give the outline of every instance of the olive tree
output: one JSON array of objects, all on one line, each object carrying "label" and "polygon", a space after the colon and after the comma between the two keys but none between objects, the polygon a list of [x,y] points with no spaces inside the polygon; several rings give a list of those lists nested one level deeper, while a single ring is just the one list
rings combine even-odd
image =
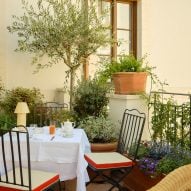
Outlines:
[{"label": "olive tree", "polygon": [[[70,77],[70,105],[72,102],[72,93],[74,85],[76,71],[87,59],[91,54],[95,53],[97,49],[111,42],[107,31],[107,27],[103,24],[104,15],[98,14],[97,9],[97,5],[95,1],[91,0],[87,7],[87,0],[36,0],[36,3],[30,4],[27,0],[22,0],[22,9],[24,10],[24,14],[20,16],[13,15],[13,21],[10,26],[7,27],[9,32],[18,34],[18,46],[16,50],[17,51],[33,53],[32,65],[36,65],[36,71],[53,65],[62,62],[68,67],[68,73]],[[49,59],[48,63],[43,63],[42,58],[47,55]]]}]

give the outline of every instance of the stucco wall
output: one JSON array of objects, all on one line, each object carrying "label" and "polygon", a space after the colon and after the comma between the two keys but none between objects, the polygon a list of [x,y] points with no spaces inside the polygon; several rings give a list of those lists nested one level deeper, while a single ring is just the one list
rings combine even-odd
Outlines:
[{"label": "stucco wall", "polygon": [[146,53],[149,54],[149,61],[152,65],[157,67],[156,72],[161,80],[166,80],[169,84],[169,89],[172,91],[181,91],[188,92],[191,88],[191,80],[190,75],[191,63],[190,59],[191,49],[191,23],[190,21],[191,17],[191,13],[190,9],[191,5],[191,1],[189,0],[179,1],[181,0],[142,0],[141,4],[142,16],[142,21],[141,25],[142,33],[142,46],[141,51],[142,55]]},{"label": "stucco wall", "polygon": [[[147,52],[149,63],[158,68],[155,71],[161,80],[165,80],[169,83],[171,87],[188,90],[191,89],[191,85],[190,70],[191,66],[190,59],[191,50],[190,46],[191,42],[191,21],[190,23],[191,13],[190,9],[191,5],[191,0],[184,0],[184,2],[177,0],[139,0],[138,5],[139,14],[138,19],[138,55],[143,55]],[[30,87],[39,87],[45,95],[47,100],[54,100],[54,91],[58,88],[62,88],[65,77],[65,68],[62,63],[54,66],[50,69],[44,70],[37,74],[32,74],[34,69],[30,64],[31,56],[27,54],[13,52],[17,44],[17,36],[9,34],[6,28],[10,23],[12,14],[21,14],[22,12],[20,4],[20,0],[7,0],[1,2],[0,21],[0,75],[7,87],[8,88],[12,88],[17,86]]]},{"label": "stucco wall", "polygon": [[[31,87],[35,87],[40,88],[42,92],[45,96],[45,101],[50,101],[54,100],[55,90],[64,86],[66,65],[60,63],[50,68],[42,70],[38,74],[33,74],[35,67],[31,65],[31,55],[25,53],[15,52],[17,45],[17,36],[14,34],[10,34],[6,28],[11,22],[11,17],[13,14],[18,15],[22,14],[21,4],[20,0],[6,0],[1,5],[1,10],[0,14],[2,15],[0,25],[0,34],[1,38],[0,43],[0,76],[8,89],[15,88],[13,87],[21,86],[30,88]],[[45,58],[44,62],[48,62]]]}]

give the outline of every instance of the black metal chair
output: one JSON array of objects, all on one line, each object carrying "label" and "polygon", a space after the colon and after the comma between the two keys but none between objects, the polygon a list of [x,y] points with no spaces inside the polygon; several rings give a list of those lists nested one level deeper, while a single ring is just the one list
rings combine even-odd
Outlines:
[{"label": "black metal chair", "polygon": [[87,185],[91,183],[96,182],[96,180],[100,179],[109,183],[113,186],[107,191],[110,191],[116,187],[120,190],[128,190],[128,189],[120,185],[120,183],[132,169],[135,164],[135,159],[136,161],[137,154],[141,139],[146,117],[144,113],[140,113],[138,110],[134,109],[130,110],[126,109],[124,112],[121,127],[118,143],[117,152],[91,153],[85,154],[85,158],[88,162],[88,166],[95,174],[87,184]]},{"label": "black metal chair", "polygon": [[34,123],[38,125],[40,127],[47,125],[49,125],[52,120],[53,122],[54,115],[56,115],[60,112],[64,110],[67,110],[68,108],[68,104],[64,103],[62,104],[55,102],[48,102],[38,105],[37,104],[35,108],[34,109]]},{"label": "black metal chair", "polygon": [[11,127],[7,128],[6,122],[0,121],[0,154],[1,152],[0,161],[0,191],[19,191],[23,190],[34,191],[42,191],[50,189],[54,189],[57,183],[60,191],[61,187],[59,176],[57,173],[41,171],[42,170],[32,170],[31,167],[30,156],[30,152],[29,137],[27,129],[23,126],[17,126],[17,129]]}]

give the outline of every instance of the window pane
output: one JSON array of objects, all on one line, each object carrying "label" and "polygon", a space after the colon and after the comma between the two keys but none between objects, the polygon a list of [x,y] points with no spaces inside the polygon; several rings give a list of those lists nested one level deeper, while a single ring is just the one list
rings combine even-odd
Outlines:
[{"label": "window pane", "polygon": [[131,44],[130,37],[130,32],[128,31],[122,30],[118,30],[117,32],[118,38],[119,44],[118,42],[117,52],[118,56],[120,54],[125,54],[123,53],[128,54],[130,51],[130,44],[131,46],[130,42]]},{"label": "window pane", "polygon": [[[109,45],[106,46],[98,48],[97,53],[97,54],[110,55],[111,53],[111,46]],[[109,30],[105,31],[108,33],[108,36],[111,36],[111,31]]]},{"label": "window pane", "polygon": [[111,13],[110,15],[111,11],[111,3],[109,2],[101,1],[99,5],[100,9],[99,8],[100,12],[101,15],[102,12],[106,12],[106,17],[104,19],[104,23],[106,26],[110,26],[111,24]]},{"label": "window pane", "polygon": [[130,5],[125,3],[117,3],[117,28],[130,29],[130,20],[129,22],[130,14]]}]

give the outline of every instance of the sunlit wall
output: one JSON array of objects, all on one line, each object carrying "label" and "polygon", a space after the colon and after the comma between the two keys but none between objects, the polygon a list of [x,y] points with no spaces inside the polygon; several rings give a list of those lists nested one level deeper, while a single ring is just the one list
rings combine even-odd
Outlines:
[{"label": "sunlit wall", "polygon": [[[191,66],[190,60],[191,50],[190,46],[191,44],[191,13],[190,9],[191,5],[191,0],[184,0],[184,4],[181,0],[138,0],[138,55],[140,56],[147,53],[150,64],[157,67],[155,72],[159,76],[161,80],[166,80],[174,90],[176,89],[188,91],[191,87],[191,80],[190,76]],[[52,68],[46,70],[46,69],[37,74],[33,74],[34,68],[30,65],[31,56],[27,54],[13,52],[17,45],[17,36],[9,33],[6,28],[11,23],[11,15],[15,14],[17,15],[22,14],[22,12],[20,0],[7,0],[1,2],[0,21],[0,76],[7,88],[11,88],[19,86],[28,87],[39,87],[45,95],[48,101],[55,99],[55,90],[62,87],[65,79],[65,66],[61,63],[52,67]]]}]

